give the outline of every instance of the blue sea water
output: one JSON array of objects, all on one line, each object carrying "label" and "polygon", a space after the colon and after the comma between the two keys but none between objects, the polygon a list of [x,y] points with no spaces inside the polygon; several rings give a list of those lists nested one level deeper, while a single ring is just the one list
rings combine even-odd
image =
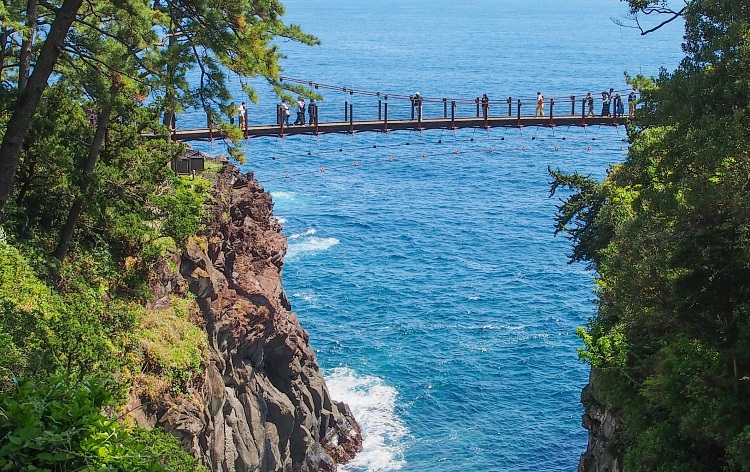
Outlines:
[{"label": "blue sea water", "polygon": [[[254,139],[244,143],[246,166],[272,195],[289,244],[283,275],[284,286],[303,326],[307,329],[333,397],[350,404],[363,429],[365,448],[344,471],[573,471],[588,439],[581,423],[580,391],[587,381],[588,368],[576,359],[580,341],[573,332],[594,314],[593,275],[580,265],[568,265],[569,241],[552,235],[556,198],[549,199],[548,167],[604,178],[608,167],[624,159],[627,147],[624,128],[541,128],[375,133]],[[321,39],[323,45],[312,48],[281,41],[286,75],[316,82],[396,94],[448,97],[533,98],[537,90],[552,98],[627,87],[622,73],[656,75],[662,66],[674,70],[680,58],[680,24],[645,37],[610,20],[627,12],[620,1],[546,0],[402,1],[286,0],[287,18]],[[371,97],[326,91],[320,107],[321,120],[343,119],[343,101],[353,102],[357,118],[377,116],[377,102]],[[256,82],[262,102],[250,106],[250,124],[274,121],[276,100],[261,82]],[[194,145],[207,152],[223,152],[220,143]],[[197,114],[180,118],[185,126],[201,122]],[[402,101],[391,113],[409,113]],[[240,80],[231,78],[239,102]],[[441,108],[425,110],[425,115],[443,113]],[[459,112],[473,113],[470,105]]]}]

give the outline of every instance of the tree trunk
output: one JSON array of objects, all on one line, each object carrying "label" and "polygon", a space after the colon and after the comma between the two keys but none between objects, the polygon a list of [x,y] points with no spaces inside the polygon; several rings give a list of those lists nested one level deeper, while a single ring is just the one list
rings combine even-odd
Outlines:
[{"label": "tree trunk", "polygon": [[84,0],[65,0],[58,11],[43,45],[33,71],[30,76],[26,87],[19,97],[15,104],[0,147],[0,211],[1,213],[14,188],[16,171],[19,163],[21,149],[31,123],[32,118],[37,109],[44,91],[48,85],[47,81],[53,70],[61,53],[65,38]]},{"label": "tree trunk", "polygon": [[0,34],[0,73],[1,75],[4,68],[6,51],[7,47],[8,40],[10,33],[10,29],[4,28]]},{"label": "tree trunk", "polygon": [[28,82],[31,65],[31,50],[36,30],[37,14],[37,0],[28,0],[27,5],[27,24],[29,31],[24,36],[21,47],[20,53],[19,70],[18,89],[20,93],[25,89]]},{"label": "tree trunk", "polygon": [[109,98],[97,121],[97,127],[94,138],[90,147],[83,173],[83,183],[78,196],[74,202],[69,212],[68,217],[60,235],[60,240],[53,256],[63,263],[69,249],[73,236],[76,227],[83,209],[84,203],[90,192],[93,172],[102,148],[111,116],[114,98],[114,93]]},{"label": "tree trunk", "polygon": [[21,181],[21,187],[16,197],[16,204],[20,206],[24,199],[26,194],[30,188],[33,181],[35,177],[35,169],[37,160],[31,157],[26,164],[25,176]]}]

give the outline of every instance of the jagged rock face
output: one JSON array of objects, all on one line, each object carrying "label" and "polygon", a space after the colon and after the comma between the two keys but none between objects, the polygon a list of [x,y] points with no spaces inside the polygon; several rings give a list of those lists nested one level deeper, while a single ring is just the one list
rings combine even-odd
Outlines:
[{"label": "jagged rock face", "polygon": [[581,401],[584,406],[583,427],[589,431],[587,450],[581,456],[578,467],[578,472],[624,472],[622,461],[615,444],[618,425],[617,419],[613,412],[606,406],[596,401],[593,392],[595,388],[594,373],[590,374],[590,381],[582,391],[581,396]]},{"label": "jagged rock face", "polygon": [[184,447],[199,457],[214,471],[335,471],[337,463],[347,462],[361,447],[361,433],[347,406],[331,400],[305,330],[300,325],[283,291],[280,275],[287,243],[273,214],[271,198],[250,175],[242,175],[235,166],[228,165],[218,174],[213,191],[213,203],[209,205],[206,232],[207,248],[196,242],[189,243],[179,262],[180,281],[164,283],[162,287],[186,284],[196,297],[205,322],[210,354],[203,386],[189,398],[176,399],[160,415],[157,422],[180,438]]}]

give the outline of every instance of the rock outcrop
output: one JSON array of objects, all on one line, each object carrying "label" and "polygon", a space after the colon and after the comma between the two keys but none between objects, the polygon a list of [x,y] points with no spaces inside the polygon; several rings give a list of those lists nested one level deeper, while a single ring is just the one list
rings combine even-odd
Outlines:
[{"label": "rock outcrop", "polygon": [[582,391],[581,396],[581,401],[584,406],[583,427],[589,431],[588,443],[586,452],[581,455],[577,472],[623,472],[622,460],[616,446],[616,439],[618,424],[616,416],[607,406],[598,402],[594,395],[595,383],[594,379],[595,373],[590,374],[590,381]]},{"label": "rock outcrop", "polygon": [[348,407],[331,399],[311,348],[307,332],[302,329],[282,289],[280,274],[287,243],[272,212],[272,199],[249,174],[245,175],[229,163],[216,176],[203,237],[189,241],[186,249],[175,261],[179,272],[165,270],[155,289],[157,302],[173,291],[189,290],[196,298],[208,338],[209,358],[202,383],[189,395],[169,400],[166,406],[152,413],[157,422],[180,439],[184,448],[199,457],[214,471],[335,471],[337,463],[345,462],[361,449],[361,433]]}]

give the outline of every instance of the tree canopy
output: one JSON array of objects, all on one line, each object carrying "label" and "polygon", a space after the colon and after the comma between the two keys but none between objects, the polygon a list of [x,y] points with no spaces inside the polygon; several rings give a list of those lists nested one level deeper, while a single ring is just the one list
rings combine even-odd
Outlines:
[{"label": "tree canopy", "polygon": [[[84,2],[80,0],[65,0],[60,3],[14,0],[4,3],[0,13],[0,76],[3,97],[1,125],[4,132],[0,144],[0,212],[15,189],[17,171],[26,166],[23,146],[50,79],[56,82],[75,77],[87,77],[84,97],[100,112],[104,110],[107,94],[152,97],[160,110],[174,111],[189,107],[200,107],[212,121],[219,122],[219,112],[227,109],[230,97],[226,87],[226,73],[236,73],[243,77],[263,76],[280,91],[282,87],[278,79],[282,55],[274,41],[280,38],[316,45],[316,38],[302,32],[298,26],[282,23],[283,6],[276,0],[239,0],[231,2],[214,2],[203,0],[125,0],[113,2]],[[197,70],[197,80],[187,80],[187,75]],[[255,92],[246,87],[246,91],[254,100]]]},{"label": "tree canopy", "polygon": [[[601,185],[583,177],[553,172],[553,192],[564,186],[575,190],[559,207],[556,229],[569,235],[574,243],[573,260],[589,261],[598,274],[598,314],[580,334],[586,344],[580,356],[592,365],[595,398],[616,413],[621,427],[615,448],[624,456],[627,471],[750,471],[750,204],[750,153],[747,145],[750,126],[750,48],[746,40],[750,25],[750,11],[746,2],[713,0],[685,2],[679,13],[685,19],[684,59],[675,73],[662,72],[650,88],[642,87],[642,104],[630,134],[632,145],[625,162],[614,167]],[[665,2],[629,1],[634,12],[663,7]]]},{"label": "tree canopy", "polygon": [[[187,148],[171,141],[159,118],[163,112],[197,108],[235,137],[240,132],[221,120],[230,105],[227,76],[262,77],[279,93],[304,90],[278,81],[282,54],[277,43],[287,39],[313,45],[317,39],[282,21],[283,7],[277,0],[234,0],[230,2],[199,0],[49,0],[8,0],[0,4],[0,438],[0,470],[203,470],[196,460],[180,452],[178,442],[157,428],[148,432],[121,422],[118,409],[129,395],[148,404],[160,402],[166,394],[177,396],[193,391],[207,359],[205,333],[191,318],[192,299],[173,299],[157,313],[146,307],[152,296],[148,286],[154,267],[166,266],[189,238],[199,233],[211,182],[203,176],[180,177],[168,167]],[[143,134],[155,132],[166,138],[144,139]],[[246,86],[244,92],[254,101],[256,93]],[[217,170],[209,162],[206,176]]]}]

